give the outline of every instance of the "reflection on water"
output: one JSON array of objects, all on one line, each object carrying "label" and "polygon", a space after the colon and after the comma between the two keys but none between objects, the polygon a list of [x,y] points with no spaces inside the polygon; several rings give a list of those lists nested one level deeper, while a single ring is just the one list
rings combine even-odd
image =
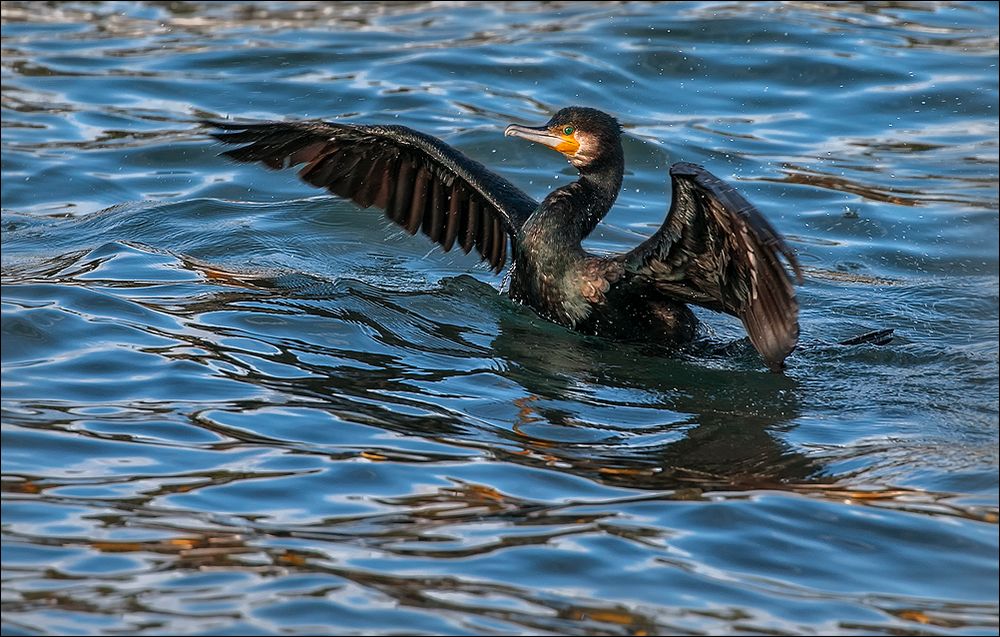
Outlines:
[{"label": "reflection on water", "polygon": [[[754,633],[975,634],[997,630],[997,8],[977,3],[646,4],[522,3],[452,7],[423,4],[3,4],[3,621],[5,633],[235,633],[628,634]],[[615,112],[625,124],[629,172],[617,207],[589,242],[593,250],[621,251],[658,227],[666,207],[668,162],[697,160],[738,185],[794,243],[810,277],[799,291],[804,335],[785,376],[764,372],[737,322],[707,312],[699,341],[679,352],[584,337],[545,322],[497,293],[501,279],[283,175],[225,163],[195,121],[201,118],[323,116],[408,124],[436,134],[540,196],[572,174],[553,157],[502,141],[505,123],[538,119],[570,100]],[[892,344],[837,345],[866,331],[895,329]]]}]

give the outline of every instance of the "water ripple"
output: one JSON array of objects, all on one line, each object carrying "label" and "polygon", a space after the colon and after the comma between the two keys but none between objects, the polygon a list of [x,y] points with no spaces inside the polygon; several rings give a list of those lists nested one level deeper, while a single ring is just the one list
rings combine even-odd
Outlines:
[{"label": "water ripple", "polygon": [[[997,630],[998,303],[996,5],[989,3],[495,3],[454,7],[433,3],[132,3],[3,3],[2,401],[4,633],[599,634],[982,634]],[[616,208],[587,244],[594,251],[626,250],[658,227],[667,208],[669,163],[694,160],[737,185],[791,241],[807,268],[800,289],[802,339],[785,375],[767,374],[736,321],[706,312],[699,341],[681,350],[618,344],[567,332],[497,294],[501,282],[457,253],[442,254],[373,214],[304,187],[292,175],[222,162],[199,119],[324,117],[408,125],[435,134],[539,196],[573,178],[564,162],[502,137],[506,123],[538,121],[571,102],[613,111],[624,125],[628,173]],[[893,328],[891,344],[837,345],[859,333]]]}]

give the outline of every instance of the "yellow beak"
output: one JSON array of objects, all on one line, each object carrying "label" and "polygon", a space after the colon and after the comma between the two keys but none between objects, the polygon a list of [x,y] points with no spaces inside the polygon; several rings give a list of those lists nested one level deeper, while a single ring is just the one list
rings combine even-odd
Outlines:
[{"label": "yellow beak", "polygon": [[546,146],[568,156],[574,155],[579,149],[580,145],[573,135],[563,135],[553,133],[545,127],[529,127],[517,125],[510,125],[505,130],[505,136],[511,136],[520,137]]}]

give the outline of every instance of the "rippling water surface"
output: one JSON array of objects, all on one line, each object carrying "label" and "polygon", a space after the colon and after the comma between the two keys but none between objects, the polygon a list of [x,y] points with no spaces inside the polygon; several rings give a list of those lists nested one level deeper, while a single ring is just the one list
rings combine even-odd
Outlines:
[{"label": "rippling water surface", "polygon": [[[754,633],[983,634],[998,630],[998,420],[997,7],[992,3],[347,4],[57,3],[3,3],[2,80],[3,625],[5,633],[643,634],[725,632]],[[707,312],[700,343],[676,355],[579,336],[542,321],[497,293],[501,281],[457,251],[445,255],[367,212],[300,184],[293,174],[224,162],[198,119],[322,117],[409,125],[441,137],[539,197],[574,177],[559,156],[501,135],[508,122],[537,123],[569,103],[594,106],[616,114],[627,128],[625,192],[588,245],[597,252],[626,250],[658,227],[666,210],[668,164],[693,160],[735,184],[790,238],[808,272],[800,291],[802,343],[784,376],[767,373],[735,322]],[[850,335],[894,327],[890,345],[837,346]]]}]

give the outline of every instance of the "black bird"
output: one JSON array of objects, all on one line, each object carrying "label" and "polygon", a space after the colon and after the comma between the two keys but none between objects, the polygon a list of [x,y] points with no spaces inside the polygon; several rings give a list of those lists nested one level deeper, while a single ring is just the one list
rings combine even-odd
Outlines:
[{"label": "black bird", "polygon": [[245,123],[207,122],[221,131],[213,135],[222,142],[242,145],[223,154],[240,162],[261,162],[273,169],[305,164],[298,172],[304,181],[350,199],[363,208],[375,206],[413,235],[420,230],[448,252],[457,242],[466,254],[474,248],[497,274],[505,267],[509,238],[513,263],[509,295],[547,319],[584,333],[625,340],[633,339],[676,344],[693,339],[697,322],[687,302],[740,318],[753,344],[772,371],[780,371],[798,339],[798,308],[791,281],[778,255],[784,255],[801,283],[801,270],[792,250],[762,215],[735,190],[700,166],[685,162],[672,165],[673,199],[665,221],[655,234],[626,254],[605,257],[588,254],[580,245],[611,208],[620,190],[624,167],[620,125],[612,116],[591,108],[571,107],[560,110],[542,127],[508,126],[504,134],[540,143],[562,153],[579,171],[579,180],[550,192],[540,204],[502,177],[438,139],[403,126],[362,125],[319,121]]}]

